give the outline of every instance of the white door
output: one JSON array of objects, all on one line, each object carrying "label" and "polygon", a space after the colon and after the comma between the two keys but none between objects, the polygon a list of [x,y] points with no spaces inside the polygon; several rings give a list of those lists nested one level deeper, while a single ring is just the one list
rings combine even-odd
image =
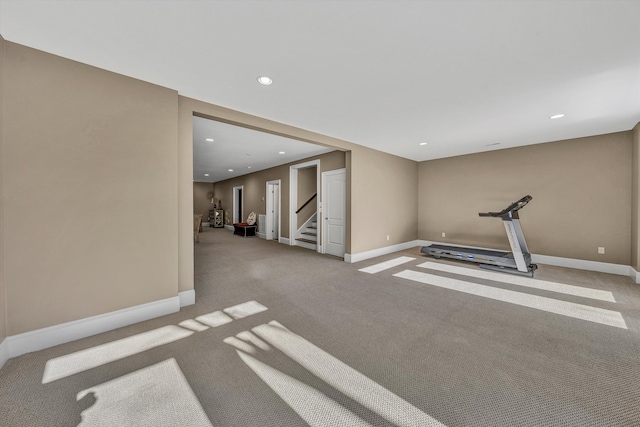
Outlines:
[{"label": "white door", "polygon": [[279,234],[280,212],[280,181],[280,180],[267,182],[267,203],[266,222],[265,226],[266,226],[265,234],[267,240],[279,240],[280,232]]},{"label": "white door", "polygon": [[345,253],[346,203],[346,169],[340,169],[322,173],[322,186],[323,190],[322,213],[323,245],[325,253],[336,256],[343,257]]},{"label": "white door", "polygon": [[272,187],[274,188],[273,195],[273,210],[272,225],[271,223],[272,229],[272,235],[274,240],[279,240],[279,236],[280,212],[279,213],[280,205],[280,191],[279,184],[276,184]]}]

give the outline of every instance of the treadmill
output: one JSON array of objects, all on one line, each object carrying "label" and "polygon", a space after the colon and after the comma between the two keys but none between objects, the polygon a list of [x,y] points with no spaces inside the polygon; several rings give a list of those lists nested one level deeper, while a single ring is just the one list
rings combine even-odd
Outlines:
[{"label": "treadmill", "polygon": [[421,253],[432,256],[437,259],[444,257],[477,263],[482,268],[508,273],[532,277],[537,268],[536,264],[531,263],[531,258],[519,220],[518,211],[528,204],[532,197],[527,195],[499,212],[478,213],[480,217],[493,217],[502,219],[512,251],[508,252],[468,248],[434,244],[421,248]]}]

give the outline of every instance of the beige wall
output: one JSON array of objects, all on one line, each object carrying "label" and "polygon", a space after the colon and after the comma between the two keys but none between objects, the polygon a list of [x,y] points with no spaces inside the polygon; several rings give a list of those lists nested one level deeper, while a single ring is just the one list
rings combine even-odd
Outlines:
[{"label": "beige wall", "polygon": [[208,193],[213,193],[213,183],[193,182],[193,214],[203,214],[202,222],[208,222],[209,209],[213,209],[214,205],[211,203],[211,199],[207,197]]},{"label": "beige wall", "polygon": [[6,41],[4,71],[4,172],[5,273],[8,307],[8,334],[12,335],[154,301],[177,296],[178,260],[177,231],[178,179],[178,97],[176,92],[12,43]]},{"label": "beige wall", "polygon": [[[420,239],[503,249],[509,246],[500,220],[478,217],[477,212],[498,211],[528,193],[534,199],[521,212],[521,221],[531,253],[629,265],[631,242],[631,213],[632,135],[630,131],[489,152],[419,163],[419,215],[418,226]],[[598,246],[605,247],[606,255],[597,255]],[[441,237],[441,232],[446,232],[446,238]]]},{"label": "beige wall", "polygon": [[[4,167],[3,157],[4,147],[4,117],[3,113],[4,99],[4,52],[5,42],[1,35],[0,38],[0,345],[7,336],[7,312],[5,275],[4,252],[4,180],[2,171]],[[0,354],[0,368],[2,364],[2,359]]]},{"label": "beige wall", "polygon": [[640,160],[640,122],[632,129],[632,197],[631,228],[631,266],[638,270],[640,265],[640,253],[639,249],[640,243]]},{"label": "beige wall", "polygon": [[[281,180],[281,207],[280,228],[282,237],[289,238],[289,188],[290,166],[313,160],[320,159],[320,172],[345,168],[345,153],[340,151],[335,151],[321,155],[309,158],[245,175],[235,178],[219,182],[214,184],[214,195],[221,200],[225,213],[225,223],[231,224],[232,202],[233,187],[243,185],[244,213],[245,219],[252,210],[257,215],[266,213],[266,181]],[[311,168],[314,174],[313,181],[313,192],[315,192],[315,168]]]},{"label": "beige wall", "polygon": [[352,254],[386,246],[412,241],[418,238],[416,227],[418,215],[418,163],[413,161],[390,155],[371,149],[362,149],[353,153],[351,160],[353,173],[351,179],[352,192],[351,197],[352,206],[358,207],[353,209],[352,228],[352,236],[359,236],[352,244]]}]

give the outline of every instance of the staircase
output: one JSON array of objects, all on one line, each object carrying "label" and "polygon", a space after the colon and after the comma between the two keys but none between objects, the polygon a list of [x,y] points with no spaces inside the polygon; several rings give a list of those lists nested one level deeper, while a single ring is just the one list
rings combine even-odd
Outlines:
[{"label": "staircase", "polygon": [[317,249],[317,212],[303,226],[299,231],[298,229],[297,237],[295,238],[296,246],[300,246],[308,249],[315,250]]}]

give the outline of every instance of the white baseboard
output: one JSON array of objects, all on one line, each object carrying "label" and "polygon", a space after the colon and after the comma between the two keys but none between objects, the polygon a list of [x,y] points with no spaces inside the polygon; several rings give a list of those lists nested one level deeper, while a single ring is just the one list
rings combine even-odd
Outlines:
[{"label": "white baseboard", "polygon": [[9,353],[9,347],[7,339],[4,339],[0,344],[0,370],[8,360],[10,358]]},{"label": "white baseboard", "polygon": [[290,241],[289,238],[280,237],[278,241],[283,244],[290,245]]},{"label": "white baseboard", "polygon": [[635,279],[635,275],[631,276],[630,270],[633,268],[627,265],[616,264],[593,261],[574,259],[551,256],[532,254],[532,262],[570,268],[620,275],[629,276]]},{"label": "white baseboard", "polygon": [[257,232],[256,235],[257,237],[262,239],[266,239],[266,233]]},{"label": "white baseboard", "polygon": [[224,225],[224,228],[228,230],[233,231],[235,230],[233,226],[234,225]]},{"label": "white baseboard", "polygon": [[419,246],[421,241],[416,240],[393,245],[371,250],[354,254],[345,253],[345,262],[352,263],[358,262],[372,258],[385,255]]},{"label": "white baseboard", "polygon": [[191,290],[187,291],[179,292],[178,296],[180,301],[180,307],[183,307],[195,304],[195,290]]},{"label": "white baseboard", "polygon": [[202,227],[209,227],[210,225],[210,223],[208,222],[203,222],[201,223]]},{"label": "white baseboard", "polygon": [[9,358],[76,340],[129,325],[180,311],[180,297],[173,297],[83,319],[7,337],[2,344],[7,346],[6,351]]}]

